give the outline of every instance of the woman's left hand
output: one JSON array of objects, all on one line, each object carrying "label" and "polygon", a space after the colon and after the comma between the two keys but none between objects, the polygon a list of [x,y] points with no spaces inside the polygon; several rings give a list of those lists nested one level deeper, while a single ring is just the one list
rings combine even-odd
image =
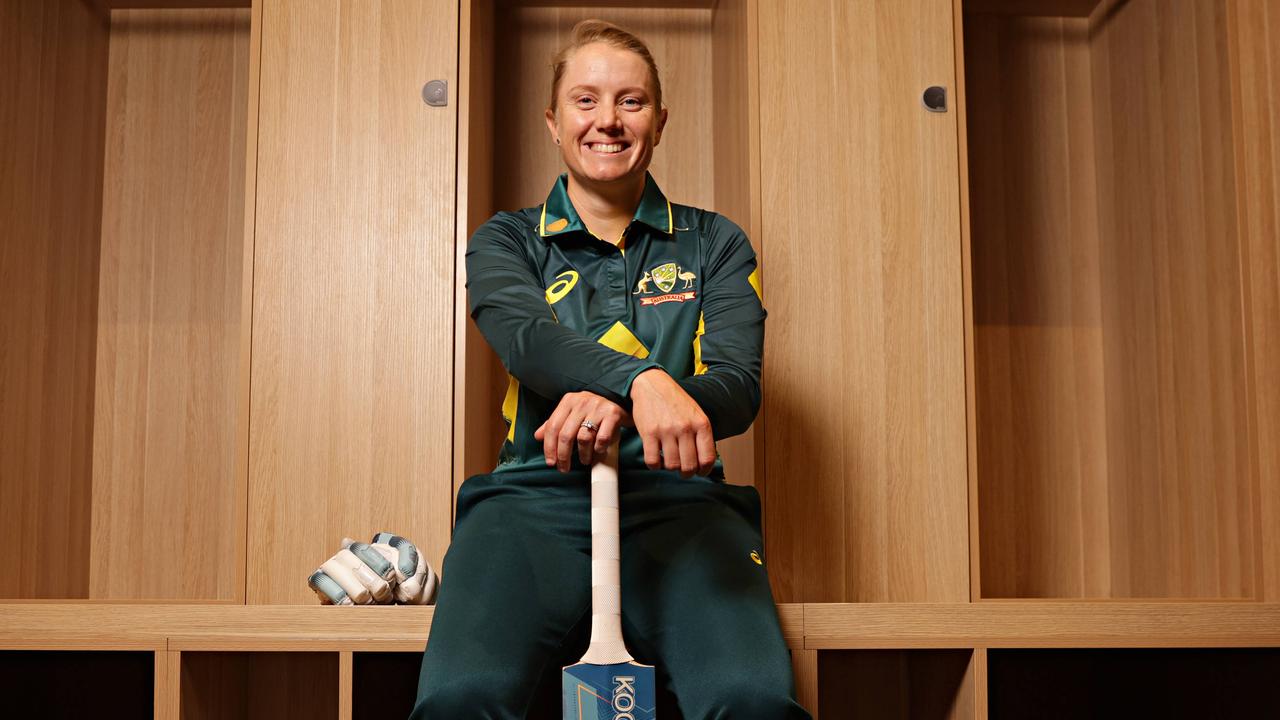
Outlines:
[{"label": "woman's left hand", "polygon": [[[560,472],[569,472],[575,444],[581,461],[584,465],[591,465],[597,458],[602,459],[609,445],[614,439],[621,425],[632,425],[630,415],[621,406],[597,394],[587,391],[564,394],[553,414],[534,433],[534,439],[544,442],[544,455],[548,466],[556,466]],[[593,430],[584,425],[584,420],[588,420],[597,428]]]}]

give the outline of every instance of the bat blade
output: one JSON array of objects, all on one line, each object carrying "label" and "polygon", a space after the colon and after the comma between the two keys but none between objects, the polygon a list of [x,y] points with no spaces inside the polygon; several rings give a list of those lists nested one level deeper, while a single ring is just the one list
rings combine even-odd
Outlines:
[{"label": "bat blade", "polygon": [[562,720],[652,720],[656,719],[655,680],[653,666],[630,662],[604,665],[581,662],[564,668],[562,673],[563,707]]}]

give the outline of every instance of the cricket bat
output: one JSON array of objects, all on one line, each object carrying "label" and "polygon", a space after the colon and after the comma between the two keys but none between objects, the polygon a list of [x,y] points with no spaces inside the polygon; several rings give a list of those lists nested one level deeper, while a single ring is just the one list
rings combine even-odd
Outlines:
[{"label": "cricket bat", "polygon": [[654,667],[636,662],[625,648],[621,627],[620,554],[618,501],[618,445],[616,441],[610,445],[605,460],[593,465],[591,479],[592,581],[592,628],[589,648],[579,662],[565,667],[562,674],[562,720],[653,720],[656,716]]}]

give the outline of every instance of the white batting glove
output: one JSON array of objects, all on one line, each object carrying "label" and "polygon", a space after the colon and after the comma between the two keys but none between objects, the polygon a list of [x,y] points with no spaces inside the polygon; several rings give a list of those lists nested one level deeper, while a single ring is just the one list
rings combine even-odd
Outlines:
[{"label": "white batting glove", "polygon": [[397,581],[396,571],[391,561],[380,551],[367,544],[344,538],[341,549],[308,578],[308,583],[324,604],[342,605],[387,603],[391,601],[393,584]]},{"label": "white batting glove", "polygon": [[391,563],[396,581],[394,592],[396,602],[402,604],[431,604],[434,600],[438,585],[438,578],[423,555],[414,544],[402,537],[386,532],[380,532],[374,536],[370,547],[379,553]]}]

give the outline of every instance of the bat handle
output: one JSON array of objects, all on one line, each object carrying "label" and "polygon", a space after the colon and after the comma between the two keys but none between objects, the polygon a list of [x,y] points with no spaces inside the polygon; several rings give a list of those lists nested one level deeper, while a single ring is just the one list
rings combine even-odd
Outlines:
[{"label": "bat handle", "polygon": [[618,500],[618,468],[619,446],[615,440],[608,448],[605,459],[594,464],[591,473],[592,585],[592,629],[589,649],[583,657],[584,662],[605,665],[633,661],[625,647],[621,627],[620,551]]}]

